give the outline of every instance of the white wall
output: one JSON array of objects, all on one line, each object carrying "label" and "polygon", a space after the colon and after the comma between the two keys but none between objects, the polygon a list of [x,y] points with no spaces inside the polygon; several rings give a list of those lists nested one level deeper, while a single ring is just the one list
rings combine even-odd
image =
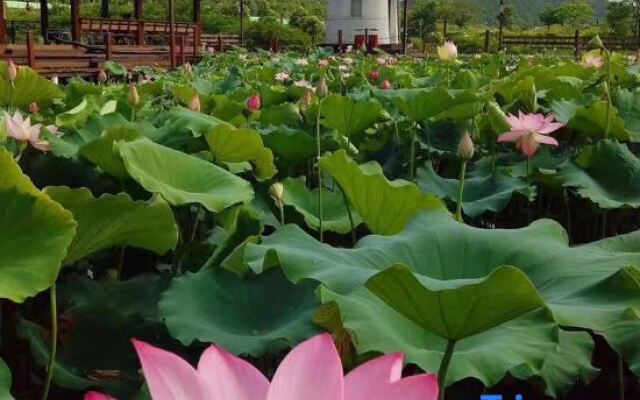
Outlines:
[{"label": "white wall", "polygon": [[[381,44],[398,43],[398,33],[397,14],[394,9],[391,16],[395,15],[395,23],[389,24],[389,0],[362,0],[362,18],[351,18],[351,0],[327,0],[326,42],[330,44],[334,44],[338,43],[338,31],[343,30],[343,43],[354,43],[356,34],[364,34],[364,32],[355,32],[356,29],[378,29],[378,32],[372,31],[369,33],[378,35]],[[392,6],[397,8],[397,0],[391,0]]]}]

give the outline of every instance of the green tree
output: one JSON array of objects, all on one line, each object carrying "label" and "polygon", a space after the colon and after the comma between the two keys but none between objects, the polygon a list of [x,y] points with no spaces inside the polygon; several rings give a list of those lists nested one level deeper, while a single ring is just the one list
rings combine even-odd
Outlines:
[{"label": "green tree", "polygon": [[503,12],[498,14],[496,18],[498,19],[499,23],[501,23],[504,27],[508,27],[512,26],[515,22],[518,16],[517,11],[512,5],[507,5],[503,8]]},{"label": "green tree", "polygon": [[622,36],[628,36],[634,31],[634,11],[631,2],[610,2],[608,5],[606,19],[612,34]]},{"label": "green tree", "polygon": [[556,24],[564,24],[564,16],[562,12],[562,8],[551,6],[544,9],[540,12],[539,17],[540,21],[549,29]]},{"label": "green tree", "polygon": [[430,35],[436,32],[436,26],[439,16],[439,5],[436,1],[430,0],[421,0],[415,4],[412,9],[409,18],[409,34],[415,37],[419,37],[425,41],[428,37]]},{"label": "green tree", "polygon": [[561,8],[561,14],[567,22],[576,28],[580,27],[584,25],[593,20],[595,13],[593,8],[590,3],[584,0],[574,0]]}]

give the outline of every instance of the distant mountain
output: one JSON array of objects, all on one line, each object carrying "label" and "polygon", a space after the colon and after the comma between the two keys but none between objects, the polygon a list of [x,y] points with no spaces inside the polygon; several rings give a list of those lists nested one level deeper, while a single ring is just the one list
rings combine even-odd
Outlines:
[{"label": "distant mountain", "polygon": [[[505,0],[505,4],[513,6],[517,11],[520,24],[528,26],[541,25],[538,17],[539,13],[545,8],[549,6],[560,6],[571,1],[569,0]],[[477,3],[478,19],[482,22],[492,25],[496,23],[495,17],[499,11],[499,0],[471,0]],[[608,0],[587,0],[593,5],[597,18],[601,19],[605,17]]]}]

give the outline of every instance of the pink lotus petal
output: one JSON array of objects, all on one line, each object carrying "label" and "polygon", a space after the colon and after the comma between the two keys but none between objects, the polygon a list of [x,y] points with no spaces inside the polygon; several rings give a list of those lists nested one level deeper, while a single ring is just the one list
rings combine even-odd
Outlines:
[{"label": "pink lotus petal", "polygon": [[246,361],[231,354],[216,346],[210,346],[201,356],[198,366],[198,372],[201,378],[209,400],[224,400],[228,399],[239,400],[265,400],[269,387],[269,382],[260,371]]},{"label": "pink lotus petal", "polygon": [[512,130],[520,130],[524,129],[521,121],[519,117],[509,114],[506,119],[510,126],[511,126]]},{"label": "pink lotus petal", "polygon": [[559,142],[554,138],[550,136],[540,134],[536,134],[535,136],[535,140],[539,143],[554,146],[556,147],[559,146]]},{"label": "pink lotus petal", "polygon": [[522,138],[519,142],[519,147],[523,154],[528,158],[532,158],[538,150],[539,146],[539,142],[536,141],[535,134],[532,133],[527,136]]},{"label": "pink lotus petal", "polygon": [[522,137],[523,136],[527,134],[527,131],[519,130],[513,130],[515,131],[508,132],[503,134],[498,137],[497,141],[498,143],[509,142],[515,142],[521,139]]},{"label": "pink lotus petal", "polygon": [[330,334],[323,334],[314,337],[302,343],[293,349],[284,359],[276,372],[269,389],[267,400],[339,400],[343,398],[343,374],[341,361]]},{"label": "pink lotus petal", "polygon": [[30,142],[31,146],[35,148],[44,152],[48,152],[52,149],[51,148],[50,142],[43,140],[38,140],[40,141]]},{"label": "pink lotus petal", "polygon": [[401,377],[403,365],[403,356],[400,352],[379,357],[368,362],[360,366],[345,376],[344,381],[344,400],[368,400],[376,398],[381,391],[392,383],[398,381]]},{"label": "pink lotus petal", "polygon": [[192,366],[180,357],[174,354],[154,347],[141,341],[133,340],[133,344],[137,351],[151,396],[155,400],[210,400],[209,396],[205,396],[198,374]]},{"label": "pink lotus petal", "polygon": [[115,398],[96,392],[92,391],[85,393],[84,400],[116,400]]},{"label": "pink lotus petal", "polygon": [[386,387],[375,396],[375,400],[437,400],[439,391],[437,379],[435,375],[422,374],[405,378]]},{"label": "pink lotus petal", "polygon": [[556,131],[566,126],[562,123],[552,122],[554,123],[547,123],[543,128],[538,131],[538,133],[545,135],[547,135]]}]

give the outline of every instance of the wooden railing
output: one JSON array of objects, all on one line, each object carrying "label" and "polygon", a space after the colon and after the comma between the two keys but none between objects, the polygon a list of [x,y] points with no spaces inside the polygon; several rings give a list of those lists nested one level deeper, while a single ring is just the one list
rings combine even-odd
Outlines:
[{"label": "wooden railing", "polygon": [[[160,44],[168,42],[170,33],[170,23],[165,21],[159,22],[150,22],[131,19],[89,18],[80,18],[80,25],[81,35],[86,38],[97,35],[100,37],[107,32],[111,32],[114,36],[115,43],[126,44],[135,44],[139,45],[150,44]],[[200,28],[197,23],[177,22],[174,25],[174,32],[177,38],[181,36],[186,38],[187,42],[196,47],[200,47]]]},{"label": "wooden railing", "polygon": [[240,45],[240,39],[239,35],[235,34],[201,34],[201,43],[208,49],[212,48],[216,51],[220,52],[224,51],[230,47]]}]

